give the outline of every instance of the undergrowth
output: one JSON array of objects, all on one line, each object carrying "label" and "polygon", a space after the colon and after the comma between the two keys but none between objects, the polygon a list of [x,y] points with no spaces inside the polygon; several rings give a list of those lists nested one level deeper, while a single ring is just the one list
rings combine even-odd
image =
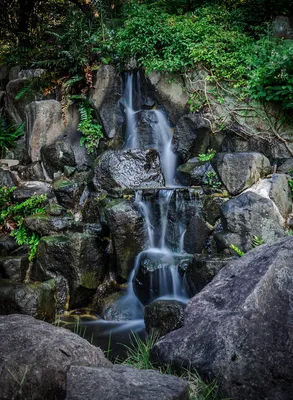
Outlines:
[{"label": "undergrowth", "polygon": [[133,332],[130,341],[130,345],[126,346],[127,352],[127,357],[122,363],[139,369],[153,369],[165,374],[176,375],[185,380],[188,381],[190,389],[190,400],[220,400],[220,398],[217,387],[216,382],[206,383],[199,376],[196,371],[182,369],[180,374],[169,365],[158,366],[153,363],[150,358],[150,350],[157,341],[155,337],[150,335],[145,338],[145,340],[141,339],[139,335]]},{"label": "undergrowth", "polygon": [[29,261],[33,260],[36,254],[38,245],[40,238],[35,232],[30,232],[28,228],[24,224],[24,218],[32,215],[45,213],[45,209],[44,204],[46,200],[46,195],[34,195],[28,199],[22,202],[14,204],[12,200],[13,191],[17,188],[10,188],[3,186],[0,189],[0,230],[3,232],[8,232],[13,237],[14,237],[18,245],[28,245],[29,249]]},{"label": "undergrowth", "polygon": [[4,157],[5,155],[5,151],[9,149],[14,147],[16,140],[22,136],[23,136],[24,132],[24,128],[25,124],[23,123],[18,126],[14,124],[10,123],[6,123],[6,121],[0,115],[0,157]]}]

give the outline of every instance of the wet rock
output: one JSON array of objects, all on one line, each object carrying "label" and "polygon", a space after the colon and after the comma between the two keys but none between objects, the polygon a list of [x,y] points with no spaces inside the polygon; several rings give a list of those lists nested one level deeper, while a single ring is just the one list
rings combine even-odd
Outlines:
[{"label": "wet rock", "polygon": [[45,182],[33,181],[30,181],[26,182],[21,182],[17,188],[13,193],[13,198],[15,202],[22,202],[28,199],[34,195],[47,195],[48,198],[52,197],[52,188],[50,184]]},{"label": "wet rock", "polygon": [[59,204],[64,207],[70,209],[74,209],[80,204],[80,200],[85,187],[86,181],[84,181],[77,176],[76,175],[73,179],[69,179],[62,177],[53,181],[53,190]]},{"label": "wet rock", "polygon": [[161,170],[159,156],[157,152],[153,149],[145,150],[135,150],[109,151],[105,152],[95,160],[94,167],[93,185],[96,190],[104,189],[110,191],[117,188],[159,187],[163,186],[164,182]]},{"label": "wet rock", "polygon": [[237,195],[254,184],[261,178],[267,175],[271,172],[271,168],[269,160],[263,155],[259,153],[247,152],[241,153],[218,153],[210,162],[230,194]]},{"label": "wet rock", "polygon": [[71,365],[90,366],[95,367],[102,366],[107,367],[111,365],[99,348],[91,345],[85,340],[66,329],[55,327],[45,322],[39,321],[27,316],[18,315],[0,316],[0,340],[2,344],[0,351],[0,367],[1,377],[0,398],[5,399],[11,399],[18,398],[20,389],[24,398],[35,399],[60,400],[65,398],[66,390],[66,375]]},{"label": "wet rock", "polygon": [[17,186],[18,183],[17,176],[16,174],[12,172],[8,169],[4,168],[0,168],[0,180],[1,186],[6,186],[11,188],[12,187]]},{"label": "wet rock", "polygon": [[[70,235],[48,236],[42,237],[39,243],[38,249],[35,261],[32,268],[31,275],[33,279],[43,281],[47,279],[58,277],[64,277],[60,281],[60,287],[57,281],[57,295],[64,299],[64,291],[67,292],[66,296],[71,296],[71,301],[74,302],[74,295],[76,290],[81,286],[88,289],[96,289],[104,277],[106,264],[104,256],[103,246],[101,240],[97,237],[93,235],[82,233],[75,233]],[[64,303],[63,309],[67,307]]]},{"label": "wet rock", "polygon": [[24,225],[32,231],[37,233],[42,236],[48,236],[56,234],[61,234],[69,230],[72,230],[78,232],[82,232],[83,228],[82,224],[75,221],[73,217],[65,216],[62,217],[56,216],[36,215],[34,216],[26,217],[24,220]]},{"label": "wet rock", "polygon": [[[248,190],[239,196],[224,203],[221,207],[221,217],[224,233],[216,234],[215,237],[225,247],[229,248],[231,244],[237,245],[241,250],[246,251],[251,250],[253,236],[257,236],[267,243],[272,243],[276,240],[284,235],[284,220],[276,206],[270,198],[251,190]],[[236,240],[236,242],[227,242],[230,240]],[[225,232],[229,232],[227,237]]]},{"label": "wet rock", "polygon": [[[268,197],[274,202],[283,218],[285,219],[289,216],[287,215],[292,212],[292,193],[288,183],[289,177],[284,174],[273,174],[269,181],[269,190]],[[260,193],[260,182],[259,185],[256,185],[255,190]],[[267,179],[262,183],[266,184]],[[251,188],[254,190],[254,187]]]},{"label": "wet rock", "polygon": [[42,101],[36,101],[32,102],[25,107],[25,111],[27,124],[27,133],[26,137],[28,152],[32,162],[39,161],[41,157],[40,151],[42,146],[51,144],[65,129],[64,122],[62,121],[61,108],[61,104],[55,100],[44,100]]},{"label": "wet rock", "polygon": [[124,279],[127,280],[130,272],[132,270],[134,261],[138,253],[142,251],[145,241],[145,234],[143,218],[141,214],[132,202],[118,199],[113,201],[106,206],[105,210],[105,214],[107,225],[109,228],[113,242],[114,252],[116,260],[118,274]]},{"label": "wet rock", "polygon": [[0,274],[4,279],[8,279],[14,282],[22,282],[25,278],[27,270],[28,270],[29,264],[27,256],[14,256],[16,255],[12,256],[0,257]]},{"label": "wet rock", "polygon": [[154,93],[153,94],[156,98],[158,103],[162,105],[166,111],[172,123],[175,125],[180,117],[188,111],[187,104],[188,99],[188,95],[184,88],[184,83],[182,77],[178,75],[161,72],[153,72],[148,76],[149,82],[153,85],[154,89]]},{"label": "wet rock", "polygon": [[66,141],[65,141],[63,137],[63,140],[59,139],[47,146],[43,146],[41,149],[41,159],[48,174],[50,178],[54,178],[54,173],[59,171],[64,172],[64,166],[70,166],[75,167],[76,165],[75,159],[73,151]]},{"label": "wet rock", "polygon": [[186,304],[180,302],[175,300],[158,300],[146,306],[144,310],[144,319],[147,333],[154,335],[155,338],[159,338],[166,335],[166,334],[179,328],[183,326],[184,320],[184,311]]},{"label": "wet rock", "polygon": [[191,256],[186,254],[180,255],[175,255],[170,252],[152,252],[151,250],[142,254],[138,260],[138,266],[133,281],[134,292],[142,303],[147,304],[158,298],[165,296],[174,297],[184,297],[186,293],[183,283],[183,274],[191,260]]},{"label": "wet rock", "polygon": [[210,126],[207,121],[202,118],[199,114],[189,114],[181,117],[176,126],[175,126],[173,139],[174,149],[179,155],[184,162],[185,162],[189,159],[198,155],[201,153],[205,153],[209,145],[210,139],[210,132],[211,134]]},{"label": "wet rock", "polygon": [[17,172],[22,180],[31,181],[37,180],[40,181],[44,181],[45,179],[44,171],[41,162],[37,161],[26,166],[20,166],[14,167]]},{"label": "wet rock", "polygon": [[176,331],[172,332],[156,343],[152,351],[153,356],[162,363],[171,363],[179,367],[195,368],[201,376],[216,379],[223,396],[239,400],[258,399],[290,399],[293,388],[292,370],[293,365],[290,311],[292,304],[293,266],[292,261],[293,237],[279,241],[271,246],[265,245],[254,250],[237,260],[232,261],[222,269],[212,282],[208,285],[188,303],[185,313],[185,322],[183,327]]},{"label": "wet rock", "polygon": [[2,234],[0,234],[0,256],[6,256],[10,254],[13,250],[17,249],[18,246],[14,238],[8,235]]},{"label": "wet rock", "polygon": [[56,311],[55,304],[55,295],[56,285],[54,280],[50,280],[46,282],[30,283],[16,283],[6,279],[0,279],[0,315],[17,314],[26,314],[42,320],[52,321],[55,316]]},{"label": "wet rock", "polygon": [[184,237],[184,250],[188,253],[199,253],[205,248],[207,240],[212,231],[211,227],[209,227],[205,220],[199,215],[194,215],[190,220],[187,225],[186,230]]},{"label": "wet rock", "polygon": [[227,199],[224,197],[218,197],[210,195],[205,195],[202,200],[203,214],[202,214],[204,218],[207,222],[213,226],[214,226],[217,221],[220,217],[220,207]]},{"label": "wet rock", "polygon": [[66,399],[71,400],[96,400],[100,399],[107,400],[148,400],[152,397],[162,400],[187,400],[189,397],[189,386],[187,382],[177,377],[169,375],[164,375],[157,371],[151,370],[138,370],[129,366],[115,365],[111,368],[103,368],[71,367],[67,377],[67,394]]},{"label": "wet rock", "polygon": [[25,107],[35,99],[35,94],[31,93],[28,91],[25,96],[18,100],[15,98],[18,93],[25,88],[28,84],[27,80],[22,78],[18,79],[15,78],[14,80],[10,80],[6,87],[6,96],[5,100],[6,106],[5,105],[6,111],[9,117],[15,124],[20,125],[21,123],[26,121]]},{"label": "wet rock", "polygon": [[228,258],[210,257],[205,255],[201,255],[195,254],[192,260],[187,267],[185,277],[188,287],[190,296],[193,296],[201,291],[217,274],[232,258]]},{"label": "wet rock", "polygon": [[205,184],[207,178],[206,177],[208,172],[215,172],[210,163],[208,162],[201,162],[197,157],[187,161],[187,163],[180,165],[177,169],[177,176],[181,184],[187,186],[194,186],[201,185]]},{"label": "wet rock", "polygon": [[277,172],[280,173],[287,173],[289,174],[293,172],[293,158],[288,158],[277,168]]},{"label": "wet rock", "polygon": [[107,138],[112,139],[119,134],[119,131],[121,124],[119,120],[118,109],[117,105],[121,96],[122,88],[122,81],[120,76],[112,65],[101,65],[98,70],[96,75],[90,97],[94,105],[97,110],[105,132],[107,136]]}]

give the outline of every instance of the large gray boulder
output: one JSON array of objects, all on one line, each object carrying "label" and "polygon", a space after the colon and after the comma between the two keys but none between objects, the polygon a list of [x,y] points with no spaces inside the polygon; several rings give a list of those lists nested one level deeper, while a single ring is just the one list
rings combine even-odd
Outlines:
[{"label": "large gray boulder", "polygon": [[237,195],[254,184],[261,178],[269,174],[271,171],[270,161],[262,154],[254,152],[244,152],[240,153],[218,153],[210,162],[221,180],[231,195]]},{"label": "large gray boulder", "polygon": [[186,308],[184,326],[176,331],[172,332],[157,342],[152,351],[153,357],[163,363],[171,363],[179,367],[195,368],[201,376],[216,379],[224,396],[237,400],[253,400],[257,399],[276,400],[292,399],[293,385],[292,317],[291,319],[293,276],[293,237],[279,240],[275,245],[264,245],[250,252],[243,257],[232,261],[220,271],[213,281],[189,302]]},{"label": "large gray boulder", "polygon": [[161,104],[167,112],[168,115],[172,123],[175,125],[180,117],[185,114],[188,110],[187,103],[189,98],[187,92],[184,87],[184,83],[182,77],[178,75],[155,71],[151,73],[148,77],[149,81],[153,85],[154,89],[153,95],[155,96],[159,104]]},{"label": "large gray boulder", "polygon": [[221,218],[224,232],[214,235],[220,247],[229,248],[231,244],[238,246],[241,250],[246,251],[251,250],[253,236],[256,236],[268,243],[272,243],[276,240],[284,235],[284,220],[274,202],[269,198],[252,190],[248,190],[237,197],[226,202],[221,205]]},{"label": "large gray boulder", "polygon": [[105,152],[95,160],[94,165],[93,185],[96,190],[104,189],[105,190],[110,191],[116,188],[162,187],[165,184],[161,170],[159,155],[154,149],[142,150],[132,149],[134,150],[108,151]]},{"label": "large gray boulder", "polygon": [[85,340],[66,329],[55,327],[45,322],[38,321],[31,317],[20,315],[12,315],[8,316],[0,316],[0,339],[1,343],[0,356],[0,372],[1,376],[0,399],[16,399],[23,398],[35,400],[44,399],[49,400],[64,399],[66,392],[66,375],[71,365],[98,367],[99,366],[107,367],[111,365],[100,349],[90,344]]},{"label": "large gray boulder", "polygon": [[142,251],[146,238],[144,227],[144,222],[141,214],[133,203],[125,200],[117,199],[108,204],[105,209],[105,213],[106,221],[110,231],[113,242],[113,246],[117,267],[118,274],[123,278],[127,280],[137,254]]},{"label": "large gray boulder", "polygon": [[210,139],[211,130],[210,126],[206,120],[202,118],[201,114],[188,114],[181,117],[175,127],[173,139],[174,149],[179,155],[184,162],[185,162],[189,159],[198,155],[201,153],[205,153],[209,145]]},{"label": "large gray boulder", "polygon": [[25,276],[29,266],[29,264],[27,256],[7,256],[5,257],[0,257],[0,276],[1,276],[14,282],[22,282],[25,278]]},{"label": "large gray boulder", "polygon": [[105,133],[109,139],[112,139],[119,134],[119,130],[122,122],[119,119],[118,109],[117,105],[122,93],[122,80],[120,76],[112,65],[101,65],[98,70],[91,91],[90,97],[99,114]]},{"label": "large gray boulder", "polygon": [[72,366],[67,375],[67,400],[148,400],[155,398],[162,400],[189,400],[189,387],[187,382],[175,376],[161,374],[160,372],[152,370],[138,370],[129,366],[119,365],[115,365],[111,368],[104,368],[106,367],[95,368]]},{"label": "large gray boulder", "polygon": [[289,16],[281,15],[275,17],[272,23],[272,31],[274,36],[279,38],[288,39],[293,39],[293,29],[291,21]]},{"label": "large gray boulder", "polygon": [[42,146],[51,144],[66,128],[62,119],[61,107],[61,103],[55,100],[45,100],[43,101],[36,101],[32,102],[25,107],[26,120],[27,126],[27,134],[26,138],[28,151],[30,157],[33,162],[40,160],[41,156],[40,151]]}]

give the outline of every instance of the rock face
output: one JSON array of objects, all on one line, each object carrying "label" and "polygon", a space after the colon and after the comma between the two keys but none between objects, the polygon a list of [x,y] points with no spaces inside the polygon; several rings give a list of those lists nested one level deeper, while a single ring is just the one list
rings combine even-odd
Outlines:
[{"label": "rock face", "polygon": [[146,306],[144,310],[144,319],[146,327],[147,334],[153,334],[155,338],[159,338],[170,332],[179,328],[183,325],[185,304],[174,300],[158,300]]},{"label": "rock face", "polygon": [[274,18],[272,25],[272,30],[275,37],[286,39],[293,39],[293,30],[290,18],[287,16],[282,16],[280,15]]},{"label": "rock face", "polygon": [[27,137],[26,137],[28,152],[32,162],[38,161],[40,158],[40,151],[42,146],[51,144],[65,129],[61,114],[61,104],[55,100],[46,100],[42,101],[36,101],[29,104],[25,107],[27,126]]},{"label": "rock face", "polygon": [[116,71],[114,67],[110,65],[103,65],[98,69],[91,94],[91,99],[99,114],[105,132],[108,138],[112,139],[119,133],[120,123],[118,115],[118,109],[117,105],[121,96],[122,88],[122,83],[121,76]]},{"label": "rock face", "polygon": [[145,239],[144,222],[141,213],[136,208],[134,204],[129,201],[122,200],[115,200],[108,204],[105,209],[105,213],[107,224],[109,227],[113,243],[116,260],[118,274],[123,278],[127,280],[130,272],[133,267],[134,260],[138,253],[143,250]]},{"label": "rock face", "polygon": [[149,400],[152,398],[157,398],[161,400],[188,400],[188,383],[182,379],[169,375],[164,375],[156,371],[150,370],[138,370],[129,366],[115,365],[111,368],[71,367],[67,377],[67,400]]},{"label": "rock face", "polygon": [[159,154],[154,150],[134,150],[106,151],[94,161],[94,170],[93,183],[96,190],[104,189],[105,190],[110,191],[114,188],[126,188],[149,187],[159,187],[164,185],[164,181],[160,165]]},{"label": "rock face", "polygon": [[181,184],[187,186],[193,186],[202,185],[206,183],[207,179],[207,173],[212,172],[216,173],[211,166],[210,162],[202,162],[196,157],[189,160],[184,164],[180,165],[177,169],[177,176]]},{"label": "rock face", "polygon": [[12,315],[8,316],[0,316],[0,338],[1,342],[0,357],[0,370],[1,376],[0,399],[15,399],[20,397],[35,400],[39,399],[60,400],[65,398],[66,384],[66,374],[71,365],[90,366],[95,367],[102,366],[107,367],[111,365],[100,349],[91,345],[84,339],[63,328],[57,328],[45,322],[38,321],[31,317],[19,315]]},{"label": "rock face", "polygon": [[12,121],[19,126],[23,121],[24,123],[26,118],[25,113],[25,107],[36,98],[34,94],[29,94],[29,92],[19,100],[15,99],[16,95],[28,85],[27,80],[22,78],[18,79],[15,78],[14,80],[10,80],[6,87],[6,95],[5,99],[7,112]]},{"label": "rock face", "polygon": [[170,333],[155,345],[152,352],[153,356],[161,362],[194,368],[203,376],[216,379],[224,396],[237,400],[249,400],[262,399],[271,400],[292,398],[293,384],[292,372],[293,364],[292,341],[292,323],[291,319],[293,276],[293,238],[291,237],[279,241],[272,246],[264,245],[250,252],[236,261],[232,261],[220,271],[213,281],[189,302],[186,309],[184,327]]},{"label": "rock face", "polygon": [[8,169],[2,168],[0,168],[0,178],[1,186],[7,186],[11,188],[12,187],[17,186],[17,182],[18,183],[16,174],[12,172]]},{"label": "rock face", "polygon": [[221,180],[231,195],[237,195],[254,184],[261,178],[269,174],[271,170],[270,162],[263,154],[257,153],[242,152],[244,153],[218,153],[211,161],[212,165]]},{"label": "rock face", "polygon": [[174,149],[179,155],[184,162],[185,162],[192,157],[194,157],[201,153],[205,153],[209,145],[210,137],[210,127],[207,121],[202,118],[199,114],[189,114],[181,117],[176,126],[175,127],[173,139]]},{"label": "rock face", "polygon": [[28,284],[20,283],[14,283],[7,279],[0,279],[0,314],[3,315],[12,314],[16,313],[29,315],[36,318],[48,321],[52,321],[55,316],[56,310],[56,304],[55,297],[56,285],[54,279],[46,282]]},{"label": "rock face", "polygon": [[171,75],[167,73],[159,72],[152,72],[148,77],[150,82],[154,87],[154,94],[157,98],[158,103],[163,105],[167,112],[172,123],[176,124],[179,118],[188,111],[187,104],[188,99],[188,95],[186,91],[184,91],[184,84],[183,80],[181,76],[175,74]]},{"label": "rock face", "polygon": [[230,247],[230,244],[234,244],[244,251],[249,251],[252,247],[252,237],[256,236],[262,239],[267,243],[272,243],[277,239],[284,236],[284,221],[277,208],[271,199],[264,197],[253,191],[249,190],[237,197],[226,202],[221,206],[222,222],[224,232],[216,235],[216,240],[223,243],[223,247]]}]

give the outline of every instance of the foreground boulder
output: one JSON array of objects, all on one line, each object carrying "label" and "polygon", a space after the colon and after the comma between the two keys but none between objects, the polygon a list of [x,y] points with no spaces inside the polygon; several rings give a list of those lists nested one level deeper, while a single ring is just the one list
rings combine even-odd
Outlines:
[{"label": "foreground boulder", "polygon": [[292,399],[293,383],[292,317],[293,257],[293,237],[279,240],[275,245],[264,245],[250,252],[240,259],[231,262],[221,270],[214,280],[189,302],[186,309],[184,326],[178,330],[170,333],[158,342],[153,348],[152,355],[162,363],[170,363],[180,366],[195,368],[201,376],[216,379],[224,395],[235,400],[263,399],[270,400]]},{"label": "foreground boulder", "polygon": [[1,343],[0,356],[0,372],[1,376],[0,399],[10,399],[23,398],[35,400],[40,399],[52,400],[65,398],[66,374],[71,365],[90,366],[94,367],[101,366],[107,367],[111,365],[100,349],[91,345],[85,340],[65,329],[56,327],[44,322],[38,321],[31,317],[20,315],[12,315],[8,316],[0,316],[0,339]]},{"label": "foreground boulder", "polygon": [[189,400],[188,389],[188,383],[182,379],[169,375],[165,375],[153,370],[138,370],[128,366],[120,365],[116,365],[111,368],[92,368],[75,366],[70,368],[67,378],[67,400],[147,400],[155,398],[162,400]]}]

